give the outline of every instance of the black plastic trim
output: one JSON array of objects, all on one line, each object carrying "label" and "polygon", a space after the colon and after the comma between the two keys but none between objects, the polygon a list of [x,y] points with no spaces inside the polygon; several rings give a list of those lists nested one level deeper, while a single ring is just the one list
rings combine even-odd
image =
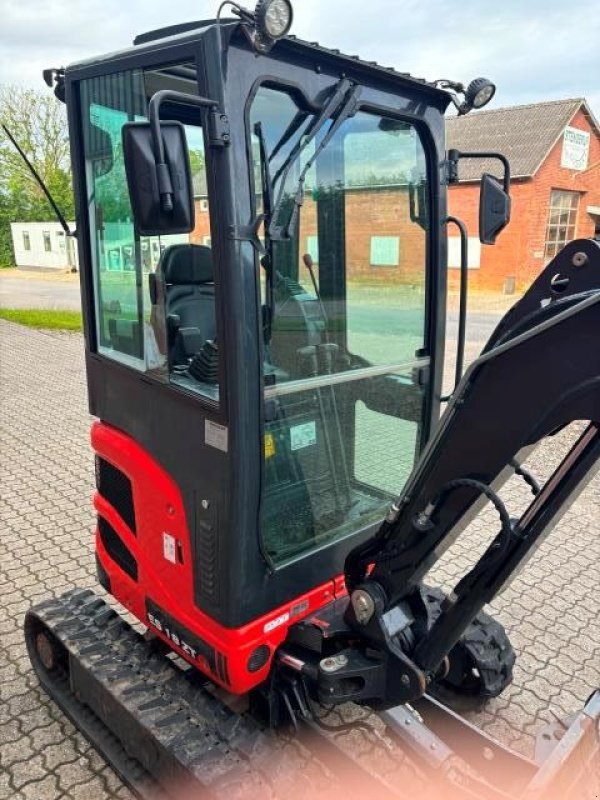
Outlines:
[{"label": "black plastic trim", "polygon": [[138,582],[138,566],[137,561],[118,534],[114,529],[102,516],[98,516],[98,530],[100,538],[105,549],[113,561],[134,581]]},{"label": "black plastic trim", "polygon": [[132,533],[136,534],[136,519],[131,480],[119,469],[101,457],[97,457],[97,465],[96,476],[98,492],[119,514]]}]

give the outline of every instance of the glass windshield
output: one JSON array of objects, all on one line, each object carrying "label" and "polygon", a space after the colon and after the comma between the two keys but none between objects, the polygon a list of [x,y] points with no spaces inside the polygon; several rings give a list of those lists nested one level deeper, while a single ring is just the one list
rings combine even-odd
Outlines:
[{"label": "glass windshield", "polygon": [[[263,547],[277,565],[378,522],[409,476],[419,447],[428,358],[424,350],[428,232],[426,155],[419,133],[412,124],[361,111],[346,119],[320,153],[305,177],[303,198],[298,192],[300,176],[333,122],[329,121],[309,142],[314,115],[304,108],[300,98],[279,89],[262,86],[253,102],[250,119],[258,213],[269,208],[264,196],[270,176],[272,195],[282,197],[277,224],[285,229],[298,200],[299,214],[288,241],[266,241],[267,257],[262,260],[261,273],[265,398],[265,456],[261,520]],[[306,145],[297,160],[289,157],[303,140]]]}]

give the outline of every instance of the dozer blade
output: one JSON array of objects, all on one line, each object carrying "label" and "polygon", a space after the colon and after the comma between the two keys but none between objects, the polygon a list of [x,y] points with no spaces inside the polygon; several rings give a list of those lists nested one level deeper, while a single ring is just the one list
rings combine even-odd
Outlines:
[{"label": "dozer blade", "polygon": [[461,787],[462,799],[493,800],[595,800],[600,796],[600,689],[590,697],[582,711],[564,724],[557,720],[538,732],[535,761],[530,759],[502,744],[427,694],[416,703],[416,710],[402,705],[384,712],[380,715],[392,736],[400,740],[419,763],[426,764],[431,785],[441,788],[444,800],[448,786]]}]

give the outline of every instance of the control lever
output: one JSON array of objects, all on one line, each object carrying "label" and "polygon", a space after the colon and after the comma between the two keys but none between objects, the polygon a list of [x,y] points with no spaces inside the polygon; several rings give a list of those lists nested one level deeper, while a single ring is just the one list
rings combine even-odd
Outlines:
[{"label": "control lever", "polygon": [[325,338],[327,341],[328,335],[328,319],[317,283],[314,271],[314,262],[312,256],[308,253],[303,254],[303,262],[309,273],[314,290],[318,301],[325,326]]},{"label": "control lever", "polygon": [[335,372],[335,363],[337,355],[339,351],[339,345],[333,343],[327,342],[319,345],[317,350],[319,371],[320,374],[327,374],[329,375]]}]

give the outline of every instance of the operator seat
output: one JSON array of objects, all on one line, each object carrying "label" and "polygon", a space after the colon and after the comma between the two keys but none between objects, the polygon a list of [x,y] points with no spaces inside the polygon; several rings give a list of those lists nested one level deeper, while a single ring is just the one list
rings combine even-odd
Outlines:
[{"label": "operator seat", "polygon": [[207,340],[214,340],[216,336],[214,275],[211,249],[205,246],[192,244],[176,244],[166,248],[162,255],[156,272],[162,276],[165,286],[165,304],[168,338],[169,361],[172,366],[186,364],[195,354],[199,352]]}]

